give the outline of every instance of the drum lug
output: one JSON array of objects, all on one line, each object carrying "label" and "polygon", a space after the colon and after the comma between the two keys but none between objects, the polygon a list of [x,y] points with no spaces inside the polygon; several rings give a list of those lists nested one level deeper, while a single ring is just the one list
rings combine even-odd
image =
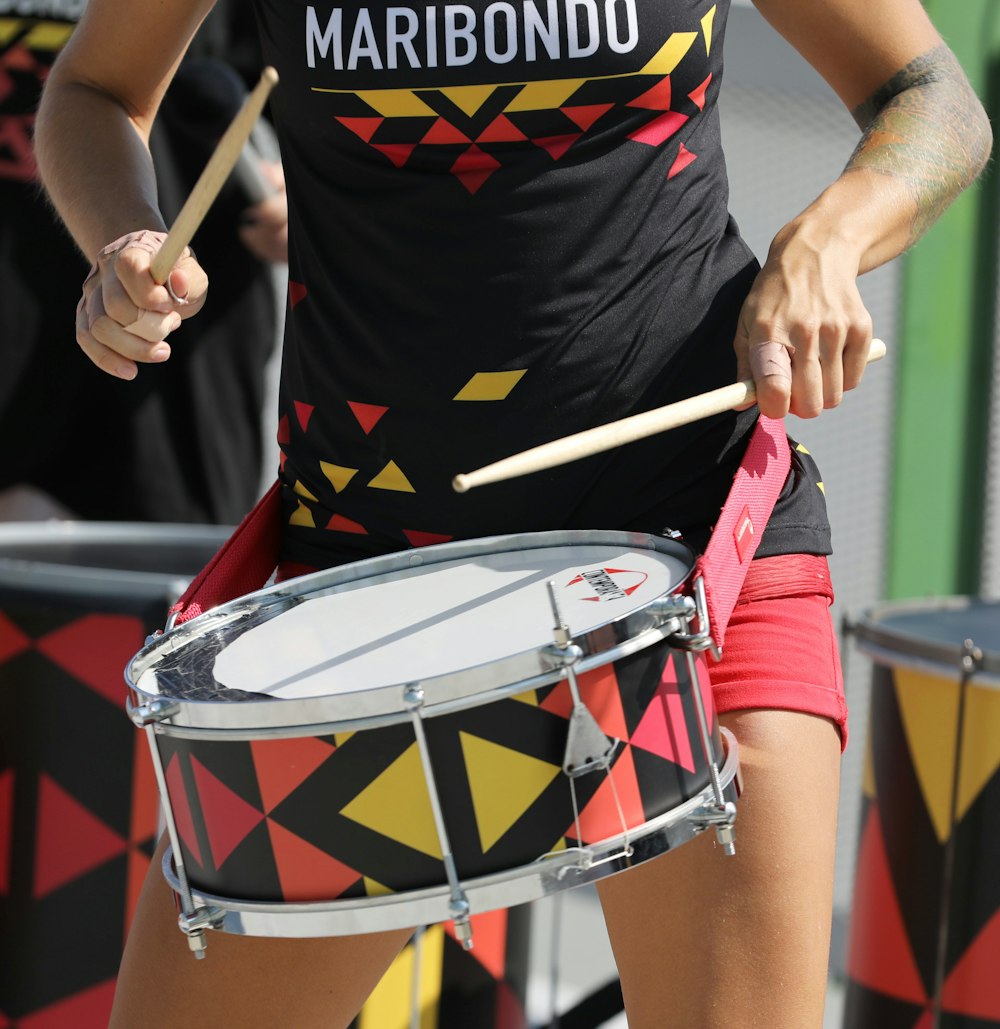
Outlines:
[{"label": "drum lug", "polygon": [[189,913],[183,913],[178,916],[178,925],[187,938],[189,947],[196,958],[203,959],[207,945],[204,932],[209,929],[218,929],[224,921],[225,913],[222,909],[215,907],[200,907]]},{"label": "drum lug", "polygon": [[134,724],[140,728],[155,723],[165,720],[180,712],[180,705],[177,701],[166,698],[155,698],[146,703],[138,706],[130,706],[129,715]]},{"label": "drum lug", "polygon": [[723,805],[707,804],[693,813],[691,817],[692,822],[704,829],[715,826],[718,840],[727,856],[733,856],[735,852],[735,832],[734,825],[736,817],[736,805],[731,801],[727,801]]},{"label": "drum lug", "polygon": [[657,627],[674,619],[681,619],[686,622],[693,618],[697,612],[695,600],[690,596],[683,594],[670,594],[659,598],[650,603],[646,609],[655,617]]},{"label": "drum lug", "polygon": [[675,644],[681,649],[691,652],[710,651],[713,657],[717,661],[721,660],[722,653],[712,636],[704,580],[700,575],[694,581],[694,609],[698,619],[699,631],[692,634],[676,633],[670,636],[670,642]]}]

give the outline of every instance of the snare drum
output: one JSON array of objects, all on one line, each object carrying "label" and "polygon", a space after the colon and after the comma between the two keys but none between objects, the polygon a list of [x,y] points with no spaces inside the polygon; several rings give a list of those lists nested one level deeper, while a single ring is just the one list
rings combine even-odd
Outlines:
[{"label": "snare drum", "polygon": [[565,531],[514,535],[432,546],[313,573],[226,603],[151,640],[127,667],[131,718],[145,727],[158,771],[171,844],[163,869],[182,906],[181,922],[197,952],[205,928],[263,936],[332,936],[454,921],[467,941],[468,914],[516,905],[617,872],[680,845],[710,825],[731,827],[738,793],[736,746],[717,724],[705,665],[706,633],[691,632],[700,615],[688,589],[694,568],[694,553],[680,541],[638,533]]}]

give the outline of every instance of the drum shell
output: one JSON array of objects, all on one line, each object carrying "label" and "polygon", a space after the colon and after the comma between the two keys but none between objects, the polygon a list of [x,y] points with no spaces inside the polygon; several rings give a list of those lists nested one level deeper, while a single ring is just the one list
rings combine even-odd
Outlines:
[{"label": "drum shell", "polygon": [[[188,879],[194,888],[214,895],[250,901],[313,902],[418,889],[446,881],[414,729],[407,722],[326,736],[274,737],[264,728],[257,739],[244,728],[233,740],[172,731],[169,724],[158,725],[155,732]],[[619,835],[623,830],[618,803],[630,829],[681,804],[706,787],[712,775],[699,738],[696,705],[684,657],[660,641],[580,676],[580,694],[610,741],[620,739],[612,764],[613,788],[604,772],[590,772],[574,780],[582,841],[577,839],[569,781],[562,771],[572,701],[566,680],[490,703],[477,703],[423,720],[436,785],[459,878],[468,879],[529,864],[546,853]],[[722,750],[703,662],[699,681],[710,717],[717,756]]]},{"label": "drum shell", "polygon": [[106,1027],[126,927],[151,855],[157,824],[158,797],[146,746],[124,714],[124,666],[147,634],[163,626],[167,610],[187,582],[222,544],[227,530],[209,527],[112,523],[11,523],[0,527],[0,1012],[16,1020],[36,1013],[84,1029]]},{"label": "drum shell", "polygon": [[888,604],[869,613],[854,629],[860,649],[874,658],[869,734],[853,912],[847,958],[847,985],[844,1026],[856,1029],[914,1026],[923,1015],[931,1027],[1000,1026],[1000,877],[1000,715],[1000,604],[967,597]]}]

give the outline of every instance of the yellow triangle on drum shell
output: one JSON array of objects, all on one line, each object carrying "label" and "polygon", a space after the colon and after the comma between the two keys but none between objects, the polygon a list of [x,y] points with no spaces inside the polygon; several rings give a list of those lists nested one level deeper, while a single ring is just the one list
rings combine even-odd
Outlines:
[{"label": "yellow triangle on drum shell", "polygon": [[418,747],[415,742],[398,758],[341,810],[342,815],[387,837],[438,859],[443,858]]},{"label": "yellow triangle on drum shell", "polygon": [[957,682],[899,667],[894,674],[896,694],[911,758],[925,803],[939,841],[944,843],[951,834],[951,801],[957,738],[959,686]]},{"label": "yellow triangle on drum shell", "polygon": [[1000,766],[1000,690],[976,687],[973,682],[967,689],[958,791],[956,821],[961,819]]},{"label": "yellow triangle on drum shell", "polygon": [[493,742],[464,732],[459,732],[482,850],[485,854],[527,810],[561,771],[560,767]]}]

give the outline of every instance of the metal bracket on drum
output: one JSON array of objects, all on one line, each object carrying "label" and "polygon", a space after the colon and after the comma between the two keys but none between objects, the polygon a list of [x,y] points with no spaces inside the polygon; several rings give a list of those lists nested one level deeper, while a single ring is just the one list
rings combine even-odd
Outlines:
[{"label": "metal bracket on drum", "polygon": [[127,703],[127,712],[131,720],[137,727],[142,728],[165,720],[177,714],[181,708],[179,702],[169,698],[159,697],[137,706]]},{"label": "metal bracket on drum", "polygon": [[404,702],[410,713],[421,759],[436,829],[443,857],[444,867],[450,891],[449,913],[453,921],[456,937],[466,951],[473,947],[469,902],[459,879],[445,823],[443,810],[437,788],[422,718],[422,710],[424,702],[424,691],[419,685],[411,684],[404,688]]},{"label": "metal bracket on drum", "polygon": [[712,789],[715,800],[715,807],[705,807],[696,818],[707,827],[715,825],[717,838],[727,856],[735,856],[735,829],[736,809],[734,803],[725,801],[717,764],[714,758],[709,724],[704,702],[695,654],[708,650],[717,661],[721,659],[721,652],[712,637],[704,578],[699,575],[694,581],[695,607],[700,631],[693,634],[676,633],[669,640],[683,650],[690,679],[703,749],[710,771]]},{"label": "metal bracket on drum", "polygon": [[189,947],[196,958],[203,958],[207,943],[205,937],[206,930],[221,928],[225,918],[225,913],[221,908],[211,907],[198,907],[189,913],[182,913],[178,915],[178,925],[187,938]]}]

